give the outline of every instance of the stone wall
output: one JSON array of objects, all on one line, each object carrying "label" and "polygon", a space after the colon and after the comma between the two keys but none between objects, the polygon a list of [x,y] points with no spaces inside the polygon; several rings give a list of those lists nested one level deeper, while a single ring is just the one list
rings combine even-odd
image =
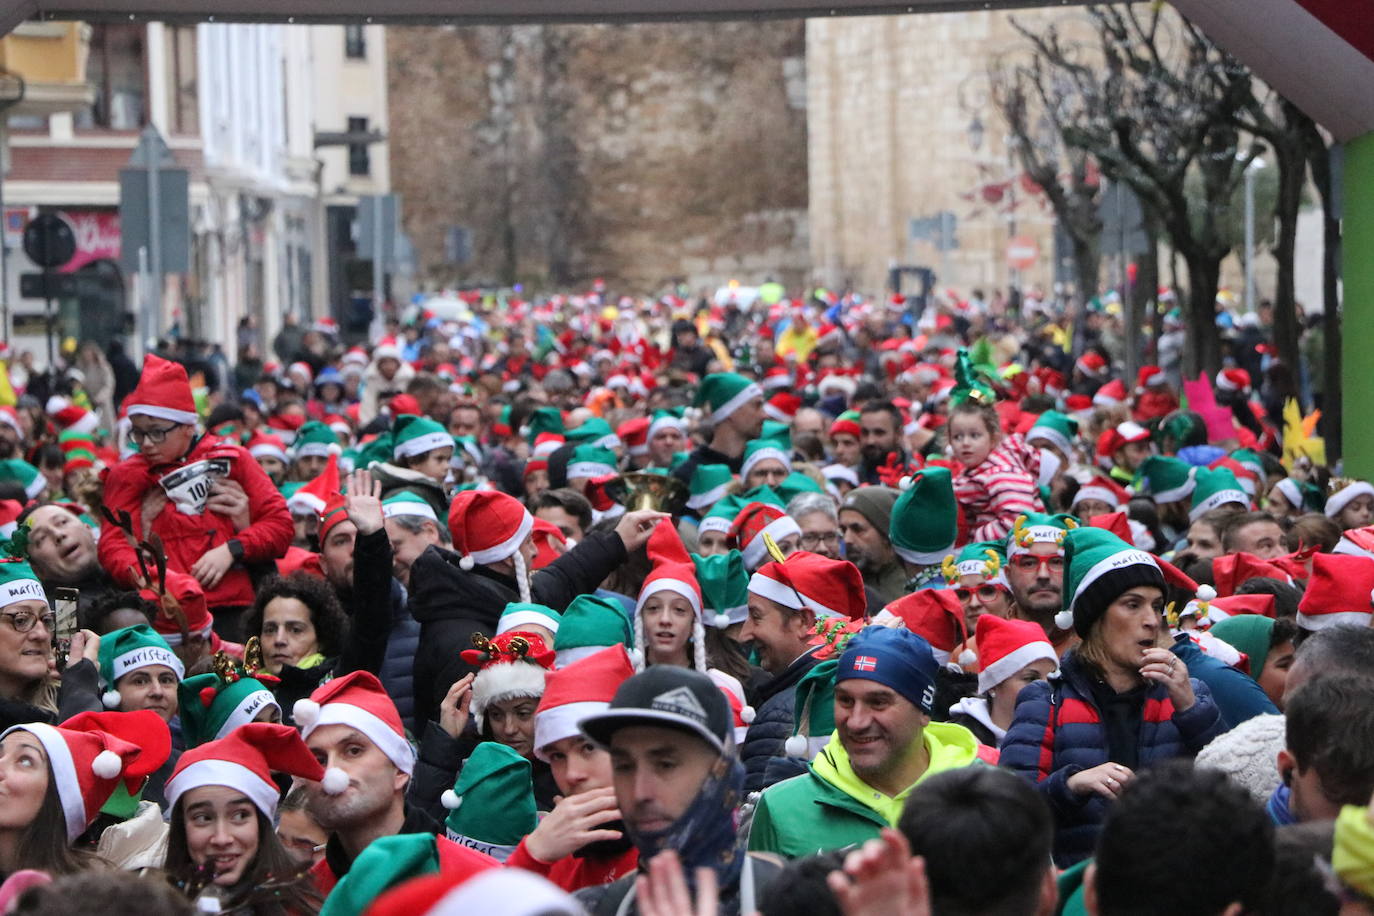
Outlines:
[{"label": "stone wall", "polygon": [[[431,283],[520,281],[534,287],[569,287],[603,277],[616,288],[653,293],[676,281],[704,290],[731,278],[754,284],[771,276],[794,285],[809,279],[805,40],[802,21],[388,29],[393,188],[402,195],[406,230],[417,247],[420,274]],[[469,229],[472,258],[463,268],[446,261],[444,237],[450,225]]]}]

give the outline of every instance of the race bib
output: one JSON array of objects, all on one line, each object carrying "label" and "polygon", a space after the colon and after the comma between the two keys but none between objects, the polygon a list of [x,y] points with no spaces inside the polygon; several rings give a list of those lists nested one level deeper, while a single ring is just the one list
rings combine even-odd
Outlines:
[{"label": "race bib", "polygon": [[213,481],[218,478],[227,477],[230,471],[229,459],[207,459],[183,466],[159,479],[160,484],[179,512],[189,515],[203,515]]}]

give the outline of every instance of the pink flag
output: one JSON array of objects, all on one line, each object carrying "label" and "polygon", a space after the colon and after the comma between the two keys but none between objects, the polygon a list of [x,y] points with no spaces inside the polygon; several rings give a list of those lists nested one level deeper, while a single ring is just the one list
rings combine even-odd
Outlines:
[{"label": "pink flag", "polygon": [[1236,430],[1232,414],[1229,409],[1217,405],[1210,379],[1204,374],[1200,374],[1196,381],[1184,380],[1183,387],[1189,409],[1199,414],[1206,424],[1209,442],[1213,444],[1236,437]]}]

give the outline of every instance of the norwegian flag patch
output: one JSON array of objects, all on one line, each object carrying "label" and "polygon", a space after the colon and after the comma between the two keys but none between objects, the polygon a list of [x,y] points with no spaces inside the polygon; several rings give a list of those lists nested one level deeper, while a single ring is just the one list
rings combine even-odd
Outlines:
[{"label": "norwegian flag patch", "polygon": [[852,666],[854,671],[872,672],[877,669],[877,658],[870,656],[861,656],[855,658]]}]

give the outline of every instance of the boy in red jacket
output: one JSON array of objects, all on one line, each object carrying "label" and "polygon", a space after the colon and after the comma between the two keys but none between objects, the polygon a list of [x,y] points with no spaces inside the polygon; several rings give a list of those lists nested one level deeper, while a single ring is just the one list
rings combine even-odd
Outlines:
[{"label": "boy in red jacket", "polygon": [[[187,373],[181,365],[149,354],[138,385],[124,401],[138,453],[110,468],[105,481],[104,504],[113,513],[127,512],[141,537],[155,531],[164,543],[169,570],[191,575],[200,583],[215,620],[215,629],[226,638],[238,640],[238,616],[255,600],[246,564],[270,562],[283,555],[291,542],[294,527],[284,499],[246,448],[201,433]],[[98,549],[100,564],[121,586],[134,587],[139,568],[135,550],[122,530],[106,523],[102,528]]]}]

